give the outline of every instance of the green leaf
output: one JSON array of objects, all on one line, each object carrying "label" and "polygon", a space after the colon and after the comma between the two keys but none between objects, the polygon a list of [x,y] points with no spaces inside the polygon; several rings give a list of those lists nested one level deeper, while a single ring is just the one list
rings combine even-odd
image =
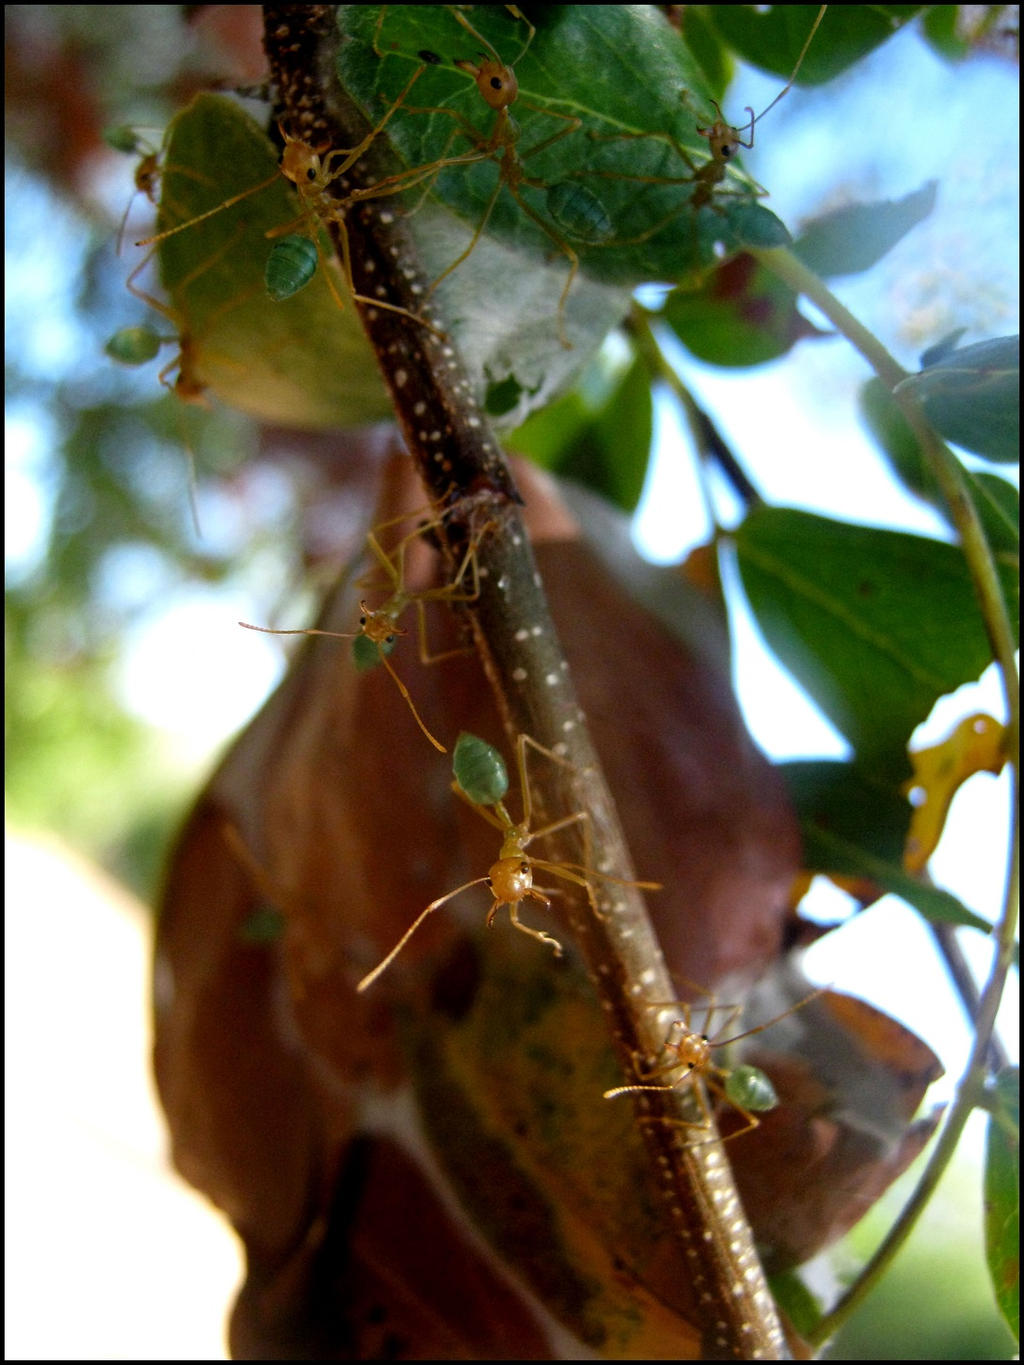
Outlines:
[{"label": "green leaf", "polygon": [[898,861],[887,861],[850,839],[809,819],[800,818],[804,866],[807,871],[868,881],[881,890],[898,896],[930,922],[951,924],[991,933],[991,924],[968,908],[956,897],[941,888],[923,883],[904,870]]},{"label": "green leaf", "polygon": [[794,245],[794,251],[804,264],[821,276],[828,277],[860,273],[874,265],[914,227],[930,214],[935,204],[938,182],[933,180],[899,200],[850,205],[819,217],[806,227]]},{"label": "green leaf", "polygon": [[883,890],[899,896],[929,921],[951,923],[990,932],[992,927],[947,891],[917,880],[901,865],[912,807],[895,788],[878,785],[851,763],[829,760],[802,760],[783,764],[780,769],[799,819],[803,843],[803,866],[807,871],[868,880]]},{"label": "green leaf", "polygon": [[[876,859],[895,865],[900,865],[912,811],[908,802],[895,788],[877,785],[851,763],[840,760],[796,760],[779,766],[801,824],[812,835],[818,831],[836,843],[868,853]],[[809,870],[825,872],[838,869],[808,861],[805,852],[805,866]]]},{"label": "green leaf", "polygon": [[1019,490],[1005,479],[985,472],[969,473],[967,481],[991,548],[996,555],[1014,564],[1019,564]]},{"label": "green leaf", "polygon": [[822,1309],[817,1298],[804,1282],[797,1271],[789,1271],[770,1276],[769,1283],[773,1296],[788,1321],[799,1336],[806,1337],[816,1328],[821,1319]]},{"label": "green leaf", "polygon": [[684,43],[704,75],[706,86],[717,99],[721,99],[732,77],[735,65],[714,25],[714,7],[708,6],[687,5],[679,11],[680,30]]},{"label": "green leaf", "polygon": [[943,498],[930,467],[924,458],[917,438],[888,387],[876,375],[862,385],[858,399],[861,418],[887,458],[894,473],[909,490],[948,516]]},{"label": "green leaf", "polygon": [[744,367],[765,363],[785,354],[799,339],[831,335],[818,329],[797,310],[798,294],[749,254],[742,254],[718,268],[695,290],[674,289],[665,302],[665,319],[691,353],[708,363],[732,367]]},{"label": "green leaf", "polygon": [[530,456],[544,468],[584,485],[628,513],[636,509],[646,476],[652,441],[653,415],[649,374],[642,362],[636,359],[612,384],[589,383],[531,419],[510,438],[510,447]]},{"label": "green leaf", "polygon": [[[911,773],[905,747],[914,728],[927,716],[937,698],[978,677],[992,657],[965,561],[959,549],[926,538],[845,524],[791,509],[760,507],[749,515],[735,535],[744,588],[769,644],[854,747],[859,768],[881,786],[895,787]],[[1016,572],[1002,565],[1003,586],[1011,601],[1017,598]]]},{"label": "green leaf", "polygon": [[352,425],[382,418],[392,411],[372,354],[352,307],[339,309],[325,283],[323,258],[315,281],[299,295],[284,302],[273,302],[265,290],[264,271],[273,244],[266,233],[294,224],[299,210],[295,195],[279,172],[276,148],[248,115],[227,98],[203,93],[172,121],[167,134],[158,226],[164,232],[260,185],[264,187],[199,223],[194,223],[158,243],[161,277],[172,302],[172,322],[185,340],[185,371],[227,404],[265,420],[303,427]]},{"label": "green leaf", "polygon": [[[714,24],[725,41],[747,61],[788,80],[820,8],[814,5],[774,5],[770,6],[718,5],[702,7],[713,15]],[[923,6],[830,5],[807,52],[795,83],[815,86],[833,79],[888,39]]]},{"label": "green leaf", "polygon": [[[301,213],[296,194],[277,170],[277,151],[255,123],[232,102],[221,96],[203,95],[173,121],[169,131],[161,204],[161,228],[171,228],[213,208],[220,211],[159,243],[162,278],[173,302],[169,321],[186,340],[186,367],[198,383],[229,404],[265,420],[307,427],[355,425],[388,417],[392,409],[338,268],[331,264],[336,289],[347,301],[343,312],[327,287],[324,273],[335,256],[326,238],[313,282],[292,297],[276,302],[266,294],[265,267],[283,228],[311,235],[314,226]],[[506,426],[521,422],[533,406],[548,402],[590,356],[586,346],[566,354],[552,325],[551,300],[562,286],[564,271],[542,263],[530,273],[529,286],[502,304],[502,326],[495,327],[492,281],[507,277],[513,269],[506,248],[488,241],[475,255],[476,272],[454,280],[446,300],[458,321],[458,335],[476,390],[484,402],[489,382],[509,381],[516,394],[508,409]],[[594,347],[629,307],[627,292],[593,285],[578,300],[579,331]],[[445,215],[425,211],[417,220],[435,254],[447,263],[466,246],[465,233]],[[261,185],[259,191],[224,209],[225,200]]]},{"label": "green leaf", "polygon": [[[876,377],[867,381],[861,390],[859,401],[862,416],[889,461],[894,472],[907,488],[937,509],[952,527],[951,513],[917,441],[902,412],[885,385]],[[993,552],[1001,557],[1008,568],[1019,561],[1019,492],[1015,486],[996,475],[962,468],[961,475],[975,506]]]},{"label": "green leaf", "polygon": [[938,362],[904,381],[896,391],[910,392],[917,398],[933,427],[946,439],[978,455],[996,462],[1016,462],[1019,456],[1019,337],[1013,336],[982,342],[951,353]]},{"label": "green leaf", "polygon": [[998,1307],[1015,1337],[1019,1340],[1019,1075],[1017,1068],[1006,1068],[996,1079],[994,1090],[995,1109],[988,1121],[984,1181],[986,1255]]},{"label": "green leaf", "polygon": [[[338,65],[342,83],[372,121],[378,122],[419,67],[423,69],[405,105],[395,111],[384,131],[407,169],[423,171],[408,207],[427,194],[475,229],[486,220],[486,231],[533,261],[561,253],[566,274],[574,252],[585,275],[621,285],[688,278],[716,262],[716,243],[744,240],[744,213],[756,196],[753,186],[730,164],[708,207],[696,177],[709,160],[708,143],[696,129],[711,116],[711,100],[699,68],[678,34],[653,6],[551,6],[538,15],[539,27],[527,47],[528,28],[503,6],[478,6],[470,13],[438,6],[342,7],[340,21],[344,39]],[[486,107],[472,78],[456,61],[479,62],[486,47],[514,66],[520,94],[510,111],[520,132],[514,145],[498,131],[500,115]],[[586,187],[588,208],[579,236],[553,221],[548,204],[550,190],[568,182]],[[612,227],[612,236],[592,241],[595,200]]]},{"label": "green leaf", "polygon": [[927,8],[922,23],[922,32],[929,43],[940,56],[947,60],[957,60],[966,57],[970,50],[970,43],[957,33],[959,5],[934,5]]}]

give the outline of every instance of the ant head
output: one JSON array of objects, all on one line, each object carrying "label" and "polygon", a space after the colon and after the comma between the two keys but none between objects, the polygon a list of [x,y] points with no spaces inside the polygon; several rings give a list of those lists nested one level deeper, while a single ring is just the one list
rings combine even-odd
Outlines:
[{"label": "ant head", "polygon": [[746,110],[750,117],[747,133],[750,140],[744,141],[738,129],[726,124],[719,105],[712,100],[719,119],[708,129],[697,128],[699,135],[708,138],[714,161],[724,163],[731,160],[740,146],[753,148],[753,132],[755,124],[776,106],[793,86],[815,34],[825,15],[828,5],[822,5],[802,47],[786,85],[757,116],[749,105]]},{"label": "ant head", "polygon": [[[205,394],[206,386],[197,377],[194,367],[196,350],[194,341],[188,332],[183,330],[178,339],[179,345],[179,353],[170,363],[161,370],[158,378],[160,383],[170,390],[179,401],[202,407],[209,407]],[[172,383],[168,377],[176,368],[178,373]]]},{"label": "ant head", "polygon": [[455,65],[472,76],[476,83],[479,93],[488,106],[496,110],[507,109],[518,97],[518,81],[511,67],[505,65],[495,58],[488,58],[480,52],[481,61],[479,66],[469,60],[456,60]]},{"label": "ant head", "polygon": [[492,893],[502,904],[514,904],[522,900],[533,886],[533,873],[530,861],[521,855],[502,858],[493,864],[489,870],[487,883]]},{"label": "ant head", "polygon": [[143,157],[136,168],[134,176],[134,183],[137,190],[153,200],[160,175],[159,158],[159,153],[150,153]]},{"label": "ant head", "polygon": [[281,128],[282,135],[286,141],[280,164],[281,172],[294,184],[298,185],[304,182],[314,182],[317,178],[321,165],[320,154],[300,139],[291,137]]},{"label": "ant head", "polygon": [[316,147],[301,137],[291,135],[279,121],[278,128],[285,145],[280,162],[280,171],[296,185],[306,182],[315,182],[321,173],[322,157],[329,149],[328,141]]},{"label": "ant head", "polygon": [[172,390],[176,397],[181,401],[203,407],[208,407],[209,405],[205,396],[205,386],[191,374],[186,374],[185,369],[179,369],[179,373]]},{"label": "ant head", "polygon": [[360,603],[360,621],[361,633],[375,644],[387,650],[393,645],[396,637],[407,634],[405,629],[398,626],[392,616],[385,610],[372,611],[364,601]]},{"label": "ant head", "polygon": [[726,123],[720,107],[716,101],[711,100],[719,118],[707,128],[698,127],[696,131],[699,135],[708,139],[712,156],[715,161],[726,162],[731,160],[741,146],[750,149],[753,145],[753,129],[755,121],[753,109],[747,105],[747,111],[750,116],[750,122],[747,130],[751,141],[744,141],[738,129]]}]

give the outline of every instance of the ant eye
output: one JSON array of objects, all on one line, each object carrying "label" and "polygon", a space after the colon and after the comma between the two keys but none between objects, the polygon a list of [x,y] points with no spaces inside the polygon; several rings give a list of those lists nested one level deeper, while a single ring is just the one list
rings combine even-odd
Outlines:
[{"label": "ant eye", "polygon": [[359,622],[360,626],[365,626],[367,619],[368,618],[364,615],[359,617]]},{"label": "ant eye", "polygon": [[384,643],[387,645],[393,645],[396,638],[394,634],[389,634],[385,639]]}]

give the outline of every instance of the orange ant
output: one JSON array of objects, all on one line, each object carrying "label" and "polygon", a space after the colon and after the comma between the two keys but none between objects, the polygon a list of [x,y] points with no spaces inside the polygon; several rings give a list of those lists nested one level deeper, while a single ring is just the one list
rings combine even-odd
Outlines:
[{"label": "orange ant", "polygon": [[[351,633],[334,632],[311,628],[299,630],[279,630],[238,622],[245,628],[272,634],[299,634],[353,639],[353,656],[357,669],[362,671],[382,663],[398,688],[422,733],[439,752],[446,753],[447,749],[430,731],[420,716],[409,692],[387,658],[399,638],[408,632],[397,623],[408,606],[416,604],[421,663],[437,662],[463,651],[459,649],[431,655],[427,647],[426,604],[430,602],[465,602],[474,600],[480,594],[476,550],[489,524],[473,538],[452,581],[436,588],[410,590],[406,585],[405,557],[409,545],[429,532],[439,524],[437,519],[419,526],[400,540],[389,553],[378,540],[378,533],[397,523],[410,520],[407,514],[383,524],[368,534],[366,545],[389,581],[391,593],[380,607],[372,610],[364,600],[360,604],[359,631]],[[463,584],[468,571],[473,580],[468,587]]]},{"label": "orange ant", "polygon": [[[140,365],[154,358],[164,344],[177,343],[178,353],[158,372],[158,381],[182,403],[207,408],[206,385],[199,372],[199,348],[195,337],[176,311],[138,286],[135,281],[150,260],[148,255],[132,271],[125,283],[130,293],[165,318],[173,329],[173,336],[162,336],[153,328],[147,325],[123,328],[111,338],[106,347],[107,354],[119,362],[128,365]],[[195,457],[187,435],[183,430],[182,437],[187,455],[189,496],[194,524],[199,529],[196,495]],[[211,266],[234,244],[229,239],[214,258],[203,263],[182,283],[185,287]],[[208,325],[215,324],[217,316],[245,302],[245,295],[226,301],[208,321]]]},{"label": "orange ant", "polygon": [[[264,420],[322,424],[369,417],[381,412],[384,399],[365,389],[372,358],[354,314],[340,315],[327,283],[337,276],[337,266],[313,280],[302,299],[273,302],[264,268],[288,237],[269,247],[264,234],[292,217],[296,209],[288,181],[277,172],[277,153],[251,117],[225,97],[206,94],[178,115],[170,131],[163,171],[161,227],[183,222],[273,173],[273,183],[260,195],[158,244],[162,291],[147,281],[142,301],[153,307],[155,293],[170,327],[157,325],[163,338],[151,332],[148,355],[145,338],[119,337],[116,358],[133,365],[148,359],[173,335],[181,340],[183,365],[178,397],[200,399],[204,385],[224,401]],[[224,164],[220,184],[201,172],[204,156],[215,147]],[[293,238],[312,251],[314,268],[317,250],[307,238]],[[310,359],[310,336],[319,336],[317,353]],[[173,385],[177,376],[172,365],[163,378]],[[132,281],[147,280],[145,273],[132,272]],[[190,372],[200,382],[188,383]]]},{"label": "orange ant", "polygon": [[[493,46],[456,7],[450,9],[452,16],[482,48],[479,62],[456,58],[452,64],[472,78],[480,96],[495,116],[490,132],[486,135],[455,110],[443,106],[405,107],[410,114],[443,114],[455,121],[452,138],[461,135],[475,145],[471,151],[450,156],[446,154],[434,161],[387,178],[370,187],[354,191],[347,203],[403,192],[426,181],[433,181],[443,170],[492,160],[498,168],[497,180],[468,245],[430,285],[427,297],[472,254],[487,226],[504,185],[521,211],[544,232],[571,264],[558,304],[559,339],[565,349],[573,349],[565,328],[565,306],[579,267],[579,255],[538,212],[528,204],[521,193],[523,186],[546,189],[547,183],[525,174],[524,160],[546,149],[582,126],[579,117],[548,109],[540,111],[566,124],[521,154],[517,149],[520,131],[509,111],[520,95],[514,68],[529,48],[537,30],[515,5],[504,6],[514,17],[527,25],[526,40],[513,63],[505,64]],[[372,45],[378,57],[385,57],[379,46],[381,27],[388,7],[383,7],[377,21]],[[435,54],[420,52],[420,60],[436,66]]]},{"label": "orange ant", "polygon": [[[428,904],[383,960],[357,984],[357,991],[364,992],[387,969],[427,917],[458,895],[475,885],[486,885],[493,899],[485,923],[493,928],[498,910],[507,904],[513,928],[551,947],[556,958],[562,956],[562,944],[554,937],[519,920],[519,907],[527,898],[550,908],[550,894],[534,884],[534,872],[538,869],[584,888],[596,914],[591,877],[614,882],[619,880],[592,871],[584,865],[538,859],[526,851],[531,842],[581,822],[586,830],[587,813],[581,810],[532,831],[532,796],[526,768],[527,747],[568,768],[567,760],[521,732],[515,744],[523,817],[518,823],[513,821],[504,803],[509,785],[506,764],[497,750],[477,736],[462,731],[454,748],[452,791],[502,835],[499,855],[485,876],[472,879]],[[657,890],[656,883],[636,882],[627,884]]]},{"label": "orange ant", "polygon": [[[357,294],[353,288],[348,240],[344,217],[345,204],[331,195],[329,187],[355,164],[386,125],[426,67],[422,65],[411,77],[405,88],[377,125],[354,148],[329,150],[314,147],[300,137],[293,136],[278,124],[284,147],[278,167],[272,175],[206,210],[138,242],[136,246],[157,245],[207,220],[276,183],[281,175],[298,191],[301,211],[295,219],[266,233],[267,238],[283,237],[301,226],[309,234],[313,248],[321,259],[320,228],[337,224],[344,276],[354,298],[367,305],[402,314],[439,335],[429,322],[406,309],[379,299]],[[312,279],[313,269],[308,266],[297,272],[281,268],[281,254],[277,253],[269,264],[271,297],[278,301],[289,297]],[[333,279],[333,272],[325,267],[325,275],[332,298],[339,309],[344,309],[344,302]]]},{"label": "orange ant", "polygon": [[754,125],[776,106],[793,86],[807,52],[828,7],[822,4],[806,38],[787,83],[766,108],[757,116],[749,105],[745,108],[751,119],[745,131],[749,137],[749,141],[744,140],[737,128],[727,124],[718,103],[712,99],[718,118],[708,127],[696,127],[698,135],[708,140],[711,159],[695,173],[694,179],[697,185],[691,203],[695,210],[711,202],[714,190],[724,180],[727,167],[740,148],[752,149],[754,145]]},{"label": "orange ant", "polygon": [[102,137],[113,150],[128,154],[141,154],[133,174],[134,192],[123,214],[117,236],[117,255],[121,254],[125,229],[137,194],[142,193],[153,206],[157,206],[157,194],[160,177],[160,150],[154,148],[132,127],[126,125],[106,129]]},{"label": "orange ant", "polygon": [[[588,135],[596,141],[642,140],[653,138],[667,143],[688,168],[689,174],[681,177],[634,175],[628,172],[596,169],[573,172],[567,180],[549,190],[549,207],[553,207],[551,192],[560,193],[568,212],[554,214],[566,229],[591,244],[618,247],[640,244],[660,233],[680,212],[678,207],[635,238],[613,238],[611,231],[586,235],[575,226],[574,220],[585,211],[593,222],[601,202],[594,200],[597,209],[589,206],[590,197],[582,199],[582,210],[575,199],[582,187],[568,183],[588,175],[653,185],[694,185],[685,207],[692,212],[714,205],[715,192],[726,180],[728,168],[740,148],[753,148],[755,124],[775,107],[793,86],[828,6],[821,5],[785,86],[758,116],[748,105],[749,123],[742,131],[726,122],[719,104],[711,99],[718,118],[706,127],[696,126],[697,135],[707,140],[710,159],[697,166],[686,147],[669,133],[640,132],[601,134],[592,132]],[[680,99],[689,103],[689,91],[682,90]],[[760,196],[768,193],[757,185],[754,192]]]},{"label": "orange ant", "polygon": [[[711,1036],[707,1030],[716,1007],[714,1003],[706,1007],[705,1031],[699,1032],[692,1027],[692,1006],[687,1002],[678,1002],[684,1017],[673,1020],[661,1048],[669,1055],[667,1060],[641,1073],[646,1078],[641,1082],[617,1086],[604,1092],[606,1100],[621,1095],[679,1089],[698,1080],[712,1093],[727,1101],[746,1121],[745,1126],[722,1140],[731,1140],[759,1126],[758,1114],[777,1107],[778,1098],[768,1076],[757,1067],[747,1064],[729,1068],[717,1065],[711,1052],[762,1032],[802,1008],[822,992],[817,989],[778,1015],[757,1026],[726,1038],[721,1037],[739,1016],[743,1006],[720,1007],[730,1011],[718,1033]],[[706,1120],[705,1125],[690,1123],[686,1120],[645,1116],[646,1121],[664,1122],[688,1128],[711,1125],[711,1114],[701,1085],[693,1085],[694,1093]],[[679,1073],[669,1084],[650,1084],[651,1079]]]},{"label": "orange ant", "polygon": [[[208,386],[199,374],[199,343],[183,317],[172,307],[162,302],[136,284],[136,279],[149,263],[151,252],[133,269],[126,282],[127,291],[167,320],[174,332],[174,336],[157,338],[160,345],[172,341],[177,342],[178,352],[158,374],[158,381],[184,403],[209,408],[206,392]],[[234,248],[243,229],[240,223],[234,233],[219,246],[217,250],[176,283],[178,294],[183,294],[207,272],[215,268]],[[204,332],[212,332],[225,314],[244,305],[258,291],[255,285],[223,302],[204,319]],[[226,357],[220,357],[220,364],[231,364]],[[176,371],[177,375],[173,382],[168,377]],[[147,354],[140,359],[152,358]]]}]

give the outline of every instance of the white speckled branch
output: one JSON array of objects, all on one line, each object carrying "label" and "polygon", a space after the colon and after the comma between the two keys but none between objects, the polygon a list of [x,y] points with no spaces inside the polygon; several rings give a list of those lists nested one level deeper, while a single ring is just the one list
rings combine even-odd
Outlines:
[{"label": "white speckled branch", "polygon": [[[330,188],[350,203],[344,235],[356,294],[385,301],[391,308],[358,305],[377,354],[411,453],[437,507],[448,507],[442,531],[453,566],[476,535],[481,593],[463,606],[510,736],[525,732],[567,760],[537,782],[537,797],[550,818],[584,809],[589,818],[562,831],[564,857],[627,883],[634,876],[617,815],[594,752],[519,512],[517,492],[500,449],[474,399],[455,348],[443,337],[444,321],[425,305],[426,285],[393,199],[350,201],[373,157],[373,150]],[[667,1228],[675,1239],[706,1358],[777,1359],[786,1356],[786,1344],[722,1146],[676,1123],[643,1122],[655,1187],[664,1205]],[[657,1006],[674,992],[637,887],[595,880],[596,913],[584,893],[565,896],[569,923],[601,1000],[627,1079],[633,1079],[634,1058],[658,1054],[670,1015]],[[333,6],[266,6],[266,44],[287,127],[312,145],[353,146],[363,135],[331,78],[336,37]],[[638,1108],[647,1117],[698,1119],[692,1092],[638,1095]]]}]

